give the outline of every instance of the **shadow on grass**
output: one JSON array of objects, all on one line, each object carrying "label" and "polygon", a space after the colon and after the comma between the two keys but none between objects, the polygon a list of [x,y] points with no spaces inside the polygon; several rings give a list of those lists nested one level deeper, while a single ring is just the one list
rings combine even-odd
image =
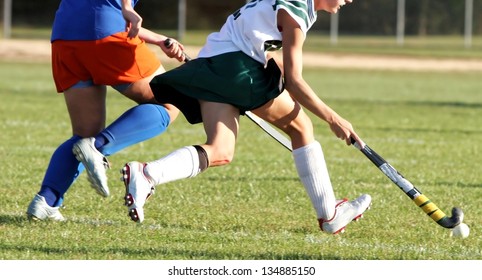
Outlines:
[{"label": "shadow on grass", "polygon": [[482,103],[476,103],[456,102],[452,102],[432,101],[410,101],[406,102],[395,102],[398,103],[404,103],[408,105],[419,106],[440,107],[455,107],[466,108],[477,109],[482,108]]},{"label": "shadow on grass", "polygon": [[[15,244],[7,241],[0,244],[0,251],[12,256],[24,255],[27,251],[31,257],[38,260],[128,260],[167,260],[171,259],[190,260],[224,260],[228,259],[243,260],[341,260],[343,256],[316,254],[306,254],[299,252],[273,253],[268,251],[260,252],[237,252],[230,250],[203,249],[204,245],[200,244],[201,248],[177,242],[178,244],[160,242],[159,246],[148,248],[137,248],[128,244],[124,248],[122,242],[118,245],[101,247],[84,245],[63,247],[58,245],[53,245],[46,241],[37,240],[35,244]],[[50,230],[49,225],[61,223],[52,221],[30,222],[24,215],[14,215],[2,214],[0,218],[0,225],[20,226],[24,227],[33,226],[42,230]],[[173,223],[158,223],[150,224],[135,225],[149,231],[156,231],[162,229],[169,231],[185,230],[198,232],[199,228],[192,225]],[[128,232],[131,226],[123,223],[109,220],[104,221],[84,218],[72,218],[64,223],[86,224],[90,226],[106,225],[121,228],[125,227]],[[306,228],[297,228],[291,231],[304,236],[310,230]],[[25,257],[17,260],[26,260],[31,258]],[[358,259],[364,259],[365,256],[360,255]],[[232,228],[228,231],[237,230]]]},{"label": "shadow on grass", "polygon": [[0,225],[19,225],[24,224],[29,222],[26,216],[27,215],[13,214],[9,214],[11,215],[5,214],[0,214]]},{"label": "shadow on grass", "polygon": [[280,177],[282,176],[275,177],[271,175],[266,175],[266,177],[247,177],[239,176],[227,177],[205,176],[205,179],[209,181],[230,182],[228,181],[239,182],[292,182],[299,182],[299,178],[297,176],[287,177]]},{"label": "shadow on grass", "polygon": [[[29,246],[5,244],[0,244],[0,251],[15,251],[22,252],[29,251],[32,256],[39,254],[49,255],[44,260],[60,260],[64,259],[73,260],[100,260],[88,258],[89,256],[96,255],[104,255],[107,257],[101,260],[113,260],[110,256],[117,256],[116,260],[210,260],[342,260],[343,258],[339,256],[329,255],[314,255],[298,253],[274,254],[268,252],[264,253],[244,255],[228,254],[224,252],[208,251],[192,249],[172,249],[163,247],[143,249],[108,247],[100,249],[94,249],[90,247],[66,248],[58,248],[38,246]],[[74,256],[84,255],[86,258],[73,258],[68,256]],[[353,260],[360,259],[366,259],[366,256],[359,255],[359,258],[353,258]],[[167,258],[163,256],[182,256],[182,258]],[[117,258],[121,255],[126,258]],[[35,259],[41,259],[37,255]]]},{"label": "shadow on grass", "polygon": [[[391,105],[405,105],[412,106],[435,107],[441,107],[462,108],[468,108],[475,109],[482,108],[482,103],[474,103],[455,101],[433,101],[427,100],[423,101],[389,100],[381,100],[353,99],[348,100],[343,100],[344,103],[353,103],[358,105],[361,104],[368,104]],[[340,99],[332,99],[335,100],[342,100]]]},{"label": "shadow on grass", "polygon": [[454,182],[440,181],[441,182],[436,182],[436,186],[445,187],[453,187],[470,188],[482,188],[482,183],[477,184],[473,183]]},{"label": "shadow on grass", "polygon": [[58,225],[59,224],[70,223],[90,225],[95,227],[100,226],[118,226],[122,223],[118,221],[108,220],[104,220],[91,218],[79,217],[74,217],[68,218],[62,222],[50,220],[36,221],[30,221],[26,215],[14,214],[0,214],[0,225],[6,225],[21,226],[30,225],[41,226],[47,226],[50,224],[54,224]]}]

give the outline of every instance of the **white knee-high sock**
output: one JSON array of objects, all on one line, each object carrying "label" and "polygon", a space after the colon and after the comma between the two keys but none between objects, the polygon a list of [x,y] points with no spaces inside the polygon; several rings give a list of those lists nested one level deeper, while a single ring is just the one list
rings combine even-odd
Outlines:
[{"label": "white knee-high sock", "polygon": [[293,154],[298,174],[306,190],[317,213],[318,219],[330,220],[334,216],[336,201],[323,153],[320,143],[316,141],[315,142],[300,148],[294,150]]},{"label": "white knee-high sock", "polygon": [[146,174],[152,181],[156,185],[182,179],[193,177],[200,173],[199,162],[199,156],[194,146],[187,146],[173,152],[162,158],[155,161],[148,162],[144,170]]}]

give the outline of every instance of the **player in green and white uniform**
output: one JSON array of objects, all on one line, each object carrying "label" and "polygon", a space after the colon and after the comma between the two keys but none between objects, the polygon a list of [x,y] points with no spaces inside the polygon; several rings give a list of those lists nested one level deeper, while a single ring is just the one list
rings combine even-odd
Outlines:
[{"label": "player in green and white uniform", "polygon": [[[131,219],[140,223],[144,219],[143,205],[156,185],[176,180],[195,176],[209,167],[229,164],[233,159],[239,124],[239,116],[248,110],[276,126],[291,137],[293,154],[298,173],[315,209],[320,228],[328,233],[337,233],[344,230],[349,222],[360,217],[371,203],[370,195],[363,195],[352,201],[336,201],[320,144],[314,138],[312,122],[302,108],[306,108],[329,125],[335,135],[350,145],[352,138],[364,146],[350,123],[341,117],[321,100],[302,77],[302,48],[307,32],[316,20],[318,11],[322,10],[335,14],[341,6],[353,0],[258,0],[249,2],[229,17],[219,32],[210,35],[197,58],[173,70],[155,77],[150,85],[158,101],[164,103],[175,103],[191,123],[203,121],[207,139],[206,144],[183,147],[158,160],[145,163],[135,162],[127,163],[123,169],[126,188],[126,201]],[[270,51],[281,50],[282,58],[278,58]]]}]

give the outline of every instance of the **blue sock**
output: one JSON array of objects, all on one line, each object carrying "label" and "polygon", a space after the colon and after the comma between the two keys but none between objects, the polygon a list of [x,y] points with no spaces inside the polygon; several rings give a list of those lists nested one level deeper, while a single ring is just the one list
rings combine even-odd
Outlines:
[{"label": "blue sock", "polygon": [[147,140],[160,134],[166,130],[170,122],[170,117],[167,111],[163,106],[154,104],[142,104],[132,108],[127,111],[99,134],[96,138],[95,147],[106,156],[114,154],[116,152],[134,144]]},{"label": "blue sock", "polygon": [[[95,146],[106,156],[111,155],[124,148],[151,138],[156,136],[164,132],[170,123],[170,119],[169,115],[164,107],[160,105],[150,104],[143,104],[132,108],[127,111],[96,137]],[[52,157],[45,175],[39,195],[43,196],[49,206],[60,206],[63,200],[64,195],[68,189],[78,176],[84,169],[83,165],[76,159],[72,152],[73,144],[81,138],[77,136],[73,136],[58,147]]]},{"label": "blue sock", "polygon": [[71,185],[82,171],[84,168],[75,157],[72,151],[73,144],[81,138],[77,136],[73,136],[58,147],[53,154],[43,180],[41,188],[38,194],[43,196],[49,206],[60,206],[63,200],[63,196]]}]

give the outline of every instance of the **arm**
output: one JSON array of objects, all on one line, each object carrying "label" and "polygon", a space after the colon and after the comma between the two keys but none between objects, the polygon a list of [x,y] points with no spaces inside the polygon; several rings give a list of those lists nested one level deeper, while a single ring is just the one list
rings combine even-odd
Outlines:
[{"label": "arm", "polygon": [[300,104],[321,119],[328,123],[333,133],[339,138],[346,141],[347,145],[351,145],[351,138],[353,138],[363,146],[363,143],[352,127],[351,123],[340,116],[320,99],[313,90],[303,78],[302,73],[303,62],[302,53],[302,48],[305,38],[303,33],[296,21],[284,10],[278,11],[278,24],[282,30],[283,38],[283,69],[285,81],[285,88]]},{"label": "arm", "polygon": [[123,16],[126,21],[126,30],[128,33],[128,37],[131,38],[135,37],[140,31],[142,23],[142,18],[133,8],[131,0],[123,0],[121,1],[122,7],[122,12]]},{"label": "arm", "polygon": [[162,50],[168,57],[177,59],[180,62],[184,61],[185,57],[184,56],[184,46],[177,41],[171,38],[170,39],[173,43],[170,48],[165,46],[164,42],[168,37],[154,32],[142,27],[141,27],[138,34],[139,38],[150,44],[156,45],[162,49]]},{"label": "arm", "polygon": [[164,44],[164,42],[167,38],[166,36],[158,34],[142,27],[142,17],[136,12],[132,6],[131,0],[122,0],[122,12],[123,16],[126,21],[126,30],[128,33],[128,38],[133,38],[136,36],[143,40],[147,43],[152,44],[159,46],[166,55],[171,58],[176,58],[180,62],[184,61],[183,46],[173,39],[174,43],[171,48],[167,48]]}]

